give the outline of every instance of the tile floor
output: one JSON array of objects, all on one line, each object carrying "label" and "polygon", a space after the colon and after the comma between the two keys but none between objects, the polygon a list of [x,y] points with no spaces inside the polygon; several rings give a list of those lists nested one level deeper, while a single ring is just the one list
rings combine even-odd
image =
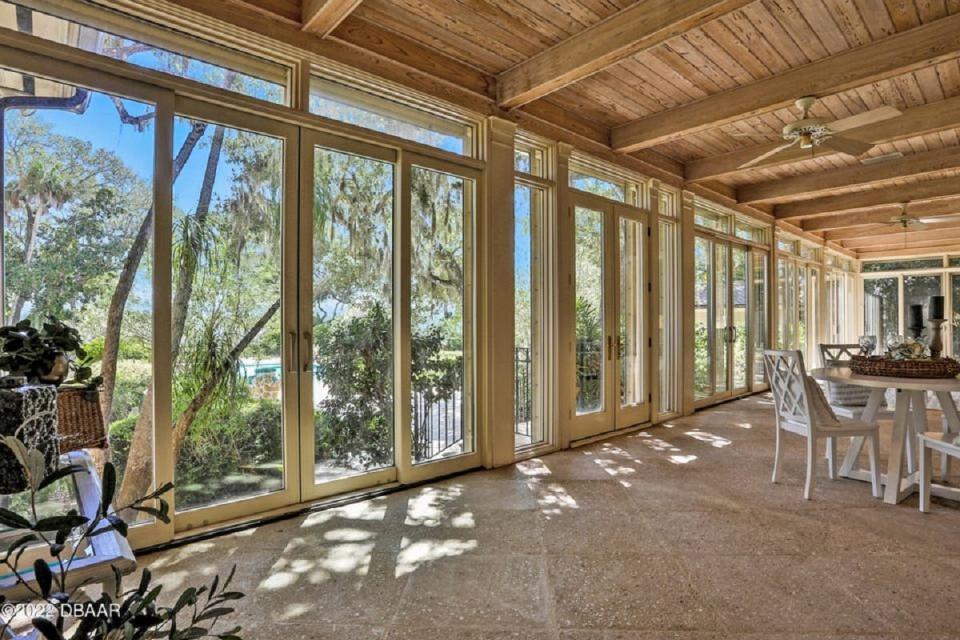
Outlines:
[{"label": "tile floor", "polygon": [[489,640],[502,638],[587,640],[748,638],[755,639],[847,639],[960,638],[960,506],[936,502],[930,515],[917,512],[916,497],[894,507],[871,498],[868,484],[850,480],[830,481],[822,464],[813,501],[802,501],[803,440],[788,436],[782,483],[770,484],[773,436],[770,400],[757,395],[644,431],[492,471],[484,471],[140,558],[170,588],[194,584],[237,563],[236,586],[248,593],[236,618],[248,640],[334,639]]}]

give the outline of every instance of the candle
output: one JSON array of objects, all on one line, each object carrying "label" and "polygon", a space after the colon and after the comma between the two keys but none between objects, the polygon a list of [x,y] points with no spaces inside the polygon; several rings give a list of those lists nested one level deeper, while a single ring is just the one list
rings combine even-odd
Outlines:
[{"label": "candle", "polygon": [[944,296],[940,295],[938,296],[931,296],[929,303],[929,319],[944,319]]},{"label": "candle", "polygon": [[915,304],[909,306],[908,323],[908,328],[923,328],[924,324],[923,315],[923,304]]}]

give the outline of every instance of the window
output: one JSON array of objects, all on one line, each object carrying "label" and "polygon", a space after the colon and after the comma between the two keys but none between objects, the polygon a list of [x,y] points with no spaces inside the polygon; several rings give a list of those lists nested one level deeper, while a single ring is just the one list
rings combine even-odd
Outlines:
[{"label": "window", "polygon": [[661,414],[673,413],[679,410],[680,401],[679,396],[681,368],[677,355],[680,351],[681,312],[679,291],[680,287],[679,243],[680,237],[678,226],[675,222],[662,220],[659,224],[659,273],[660,277],[659,290],[659,314],[658,323],[660,350],[659,357],[660,397],[659,410]]},{"label": "window", "polygon": [[922,305],[924,322],[929,316],[929,300],[931,296],[938,296],[943,294],[942,287],[942,275],[903,275],[903,309],[901,314],[902,322],[902,334],[907,335],[910,323],[909,318],[909,310],[911,305]]},{"label": "window", "polygon": [[871,335],[877,337],[877,349],[882,351],[888,334],[899,334],[898,320],[899,308],[899,292],[898,277],[890,278],[871,278],[863,280],[864,300],[864,335]]},{"label": "window", "polygon": [[936,258],[925,258],[890,261],[882,261],[864,262],[861,270],[865,273],[921,269],[928,269],[943,268],[943,259],[938,257]]},{"label": "window", "polygon": [[729,233],[730,229],[730,216],[696,205],[694,213],[694,223],[699,226],[723,233]]},{"label": "window", "polygon": [[474,151],[474,128],[472,124],[437,115],[401,102],[374,95],[365,91],[328,80],[315,77],[311,79],[309,107],[310,112],[324,117],[384,133],[460,155],[472,155]]},{"label": "window", "polygon": [[767,238],[768,228],[750,224],[739,219],[735,221],[735,236],[744,240],[759,244],[767,244]]},{"label": "window", "polygon": [[951,267],[960,267],[960,256],[952,256],[948,258],[948,266]]},{"label": "window", "polygon": [[659,214],[661,217],[678,218],[680,209],[679,202],[680,194],[674,191],[668,190],[661,185],[658,191],[659,199]]},{"label": "window", "polygon": [[765,374],[763,362],[763,352],[768,346],[768,333],[769,277],[768,273],[769,263],[769,255],[765,252],[755,251],[751,253],[753,262],[752,269],[753,298],[752,315],[753,319],[754,355],[753,370],[754,384],[765,384]]},{"label": "window", "polygon": [[545,154],[545,150],[532,144],[527,144],[518,139],[516,143],[514,155],[515,159],[514,166],[516,172],[528,174],[540,177],[546,177]]},{"label": "window", "polygon": [[171,34],[167,48],[148,41],[147,31],[133,21],[129,21],[129,30],[136,32],[136,37],[112,33],[78,22],[35,10],[26,6],[6,1],[0,1],[0,26],[25,33],[146,68],[195,81],[273,103],[286,103],[288,69],[242,53],[222,49],[220,57],[216,62],[206,59],[216,48],[208,43],[196,41],[186,36]]},{"label": "window", "polygon": [[583,191],[621,202],[627,202],[626,191],[626,186],[622,183],[617,182],[601,177],[585,173],[571,168],[569,175],[570,187],[578,190]]},{"label": "window", "polygon": [[[48,314],[76,327],[88,342],[84,349],[95,359],[94,374],[104,376],[104,411],[118,473],[121,505],[148,492],[154,473],[153,436],[153,301],[152,296],[155,105],[1,69],[0,78],[20,82],[20,94],[0,99],[6,143],[3,148],[5,203],[3,233],[2,315],[4,325],[28,319],[37,327]],[[71,499],[62,481],[48,491],[50,500]],[[143,124],[135,127],[125,115]]]},{"label": "window", "polygon": [[514,341],[515,387],[514,392],[515,412],[515,446],[519,448],[542,443],[545,439],[541,408],[542,386],[542,331],[541,294],[542,255],[540,244],[546,195],[544,189],[518,183],[514,187],[514,202],[515,336]]}]

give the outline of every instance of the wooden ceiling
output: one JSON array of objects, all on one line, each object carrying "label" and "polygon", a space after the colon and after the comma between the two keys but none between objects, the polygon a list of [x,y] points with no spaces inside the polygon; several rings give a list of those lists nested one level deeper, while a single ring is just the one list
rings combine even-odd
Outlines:
[{"label": "wooden ceiling", "polygon": [[[360,52],[374,56],[359,65],[419,88],[442,88],[445,97],[472,107],[485,103],[489,112],[566,132],[659,177],[750,212],[768,214],[864,256],[913,247],[928,252],[960,247],[960,206],[960,0],[462,0],[303,0],[235,0],[219,17],[257,28],[256,20],[241,20],[244,10],[325,41],[324,53],[348,62]],[[792,100],[805,94],[819,97],[810,114],[832,122],[888,104],[902,111],[901,116],[848,130],[849,137],[877,145],[859,159],[818,147],[815,152],[791,149],[748,169],[738,168],[746,161],[780,144],[780,129],[800,118]],[[880,223],[898,213],[904,200],[911,215],[945,217],[927,228],[905,231]],[[201,0],[173,0],[204,12],[217,13]],[[341,53],[333,52],[330,42],[345,45]]]}]

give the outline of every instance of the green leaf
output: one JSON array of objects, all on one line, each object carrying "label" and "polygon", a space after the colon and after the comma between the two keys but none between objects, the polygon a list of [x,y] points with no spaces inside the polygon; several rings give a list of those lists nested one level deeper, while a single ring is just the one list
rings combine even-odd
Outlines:
[{"label": "green leaf", "polygon": [[52,574],[48,564],[43,560],[38,558],[34,563],[34,572],[37,583],[44,598],[49,597],[52,585]]},{"label": "green leaf", "polygon": [[39,630],[43,637],[47,640],[64,640],[63,635],[59,632],[54,624],[45,618],[33,618],[31,621],[35,629]]},{"label": "green leaf", "polygon": [[31,529],[42,532],[49,531],[58,531],[66,529],[73,529],[84,525],[88,523],[88,518],[75,514],[69,515],[53,516],[39,520]]},{"label": "green leaf", "polygon": [[102,496],[100,510],[100,514],[107,514],[112,503],[116,488],[116,469],[112,463],[108,462],[104,465],[102,484]]},{"label": "green leaf", "polygon": [[32,527],[30,522],[18,514],[8,509],[0,507],[0,524],[9,528],[16,529],[31,529]]},{"label": "green leaf", "polygon": [[59,468],[44,477],[37,490],[41,490],[61,479],[76,473],[84,471],[84,468],[78,465],[70,465]]}]

